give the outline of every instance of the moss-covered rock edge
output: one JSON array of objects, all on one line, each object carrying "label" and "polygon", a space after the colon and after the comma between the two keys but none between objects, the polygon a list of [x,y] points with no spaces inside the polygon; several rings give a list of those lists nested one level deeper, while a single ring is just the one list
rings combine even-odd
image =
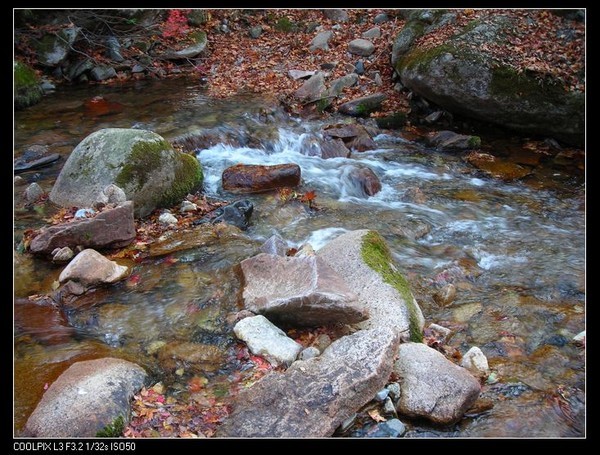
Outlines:
[{"label": "moss-covered rock edge", "polygon": [[124,416],[120,415],[114,419],[111,423],[107,425],[96,433],[95,437],[113,438],[122,436],[125,426],[125,421]]},{"label": "moss-covered rock edge", "polygon": [[409,284],[402,274],[395,269],[390,251],[385,241],[377,231],[370,231],[362,237],[361,254],[363,260],[369,267],[380,275],[385,283],[390,285],[399,292],[406,304],[409,312],[409,321],[410,341],[417,342],[422,342],[423,336],[420,327],[416,304],[410,288]]}]

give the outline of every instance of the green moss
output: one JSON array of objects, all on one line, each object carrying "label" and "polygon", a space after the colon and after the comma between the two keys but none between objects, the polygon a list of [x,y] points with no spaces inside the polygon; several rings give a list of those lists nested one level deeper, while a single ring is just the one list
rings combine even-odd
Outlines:
[{"label": "green moss", "polygon": [[181,159],[175,167],[175,180],[170,191],[166,193],[163,197],[161,205],[170,206],[180,201],[180,199],[201,185],[203,181],[203,174],[201,166],[197,159],[190,154],[180,153]]},{"label": "green moss", "polygon": [[207,38],[206,32],[202,31],[197,31],[190,34],[190,36],[194,41],[195,44],[199,44],[203,42],[206,42]]},{"label": "green moss", "polygon": [[120,415],[112,421],[114,422],[107,425],[101,430],[96,433],[96,437],[104,437],[111,438],[123,436],[122,435],[125,425],[125,421],[122,415]]},{"label": "green moss", "polygon": [[422,333],[420,329],[419,319],[415,302],[409,284],[402,274],[395,269],[392,256],[383,238],[376,231],[371,231],[363,237],[363,241],[361,249],[362,258],[368,266],[382,276],[384,282],[392,286],[399,292],[406,304],[409,311],[410,327],[410,340],[416,342],[422,342]]},{"label": "green moss", "polygon": [[490,93],[498,97],[513,98],[526,98],[536,102],[547,102],[555,104],[564,98],[566,91],[559,85],[548,83],[544,83],[525,73],[519,73],[515,70],[506,66],[497,66],[492,69],[492,78],[489,85]]},{"label": "green moss", "polygon": [[397,64],[397,71],[399,74],[401,69],[413,69],[417,68],[421,71],[428,71],[430,63],[438,57],[446,53],[450,53],[452,54],[456,53],[456,49],[453,45],[445,44],[429,49],[415,49],[404,56]]},{"label": "green moss", "polygon": [[290,19],[286,17],[283,17],[279,19],[275,25],[275,29],[282,32],[287,33],[294,31],[298,28],[297,27]]},{"label": "green moss", "polygon": [[42,96],[42,91],[39,85],[39,80],[37,75],[33,69],[23,63],[15,61],[13,65],[14,89],[14,103],[16,109],[21,109],[35,104],[41,100]]},{"label": "green moss", "polygon": [[122,188],[130,187],[133,185],[136,191],[142,188],[147,182],[151,172],[161,167],[162,155],[165,150],[170,150],[171,146],[164,140],[154,142],[144,141],[137,142],[133,147],[130,155],[120,172],[115,179],[115,184]]},{"label": "green moss", "polygon": [[481,141],[480,137],[476,136],[471,136],[468,141],[468,143],[469,147],[474,148],[480,147],[481,145]]}]

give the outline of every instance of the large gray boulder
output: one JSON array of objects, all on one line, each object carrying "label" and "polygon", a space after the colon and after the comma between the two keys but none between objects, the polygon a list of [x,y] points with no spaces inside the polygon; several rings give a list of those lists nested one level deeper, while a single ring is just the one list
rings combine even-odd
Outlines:
[{"label": "large gray boulder", "polygon": [[105,210],[93,218],[73,221],[43,228],[39,232],[37,236],[33,238],[29,246],[31,253],[50,254],[57,248],[69,247],[73,249],[78,246],[89,248],[120,248],[126,246],[135,239],[136,233],[133,212],[133,204],[130,200],[117,207]]},{"label": "large gray boulder", "polygon": [[481,389],[478,380],[465,369],[453,363],[447,359],[439,352],[422,343],[405,343],[399,346],[397,361],[394,366],[394,372],[397,376],[400,384],[401,392],[397,407],[398,412],[410,417],[425,418],[437,424],[451,424],[457,422],[473,404],[479,396]]},{"label": "large gray boulder", "polygon": [[94,132],[77,145],[63,167],[50,194],[50,200],[59,205],[67,207],[90,207],[107,185],[114,184],[123,189],[128,199],[134,201],[134,215],[138,217],[145,216],[158,207],[170,206],[181,200],[202,183],[202,170],[196,158],[191,155],[175,151],[167,141],[157,134],[149,131],[134,129],[107,128]]},{"label": "large gray boulder", "polygon": [[527,71],[519,73],[513,68],[495,59],[489,50],[496,44],[504,44],[507,33],[519,26],[512,17],[501,15],[490,16],[484,21],[473,21],[439,45],[431,48],[413,45],[416,38],[424,33],[436,33],[436,28],[445,15],[434,12],[431,16],[433,22],[430,26],[417,15],[413,15],[398,36],[392,50],[392,63],[403,84],[416,93],[449,111],[496,124],[524,133],[547,135],[574,145],[583,145],[585,120],[585,94],[577,91],[570,91],[562,81],[540,83],[535,74]]},{"label": "large gray boulder", "polygon": [[312,76],[298,89],[294,93],[294,95],[298,100],[307,102],[319,100],[322,97],[326,90],[325,83],[324,84],[325,79],[324,75],[321,71]]},{"label": "large gray boulder", "polygon": [[241,262],[241,268],[245,284],[243,292],[244,305],[248,310],[268,316],[270,319],[293,325],[311,325],[316,326],[333,323],[355,323],[365,320],[368,314],[363,303],[359,302],[356,295],[335,271],[321,259],[315,256],[291,257],[273,255],[262,253]]},{"label": "large gray boulder", "polygon": [[331,436],[339,425],[370,400],[386,383],[391,371],[391,359],[398,348],[399,336],[388,328],[382,327],[371,330],[363,330],[335,341],[320,356],[304,361],[296,361],[284,373],[274,372],[264,377],[250,388],[243,391],[234,399],[232,412],[229,417],[217,431],[217,436],[226,437],[324,437]]},{"label": "large gray boulder", "polygon": [[49,438],[92,437],[109,425],[119,426],[117,421],[121,420],[122,427],[128,423],[130,414],[130,401],[133,395],[141,389],[147,376],[143,368],[131,362],[114,358],[102,358],[100,359],[78,362],[70,366],[48,389],[26,423],[25,431],[28,436]]},{"label": "large gray boulder", "polygon": [[92,287],[104,284],[112,284],[126,277],[129,270],[127,266],[122,266],[106,258],[96,251],[92,249],[85,249],[72,259],[59,276],[59,282],[64,283],[68,281],[73,281],[79,283],[86,288]]},{"label": "large gray boulder", "polygon": [[322,259],[343,278],[350,290],[357,294],[359,300],[369,312],[369,319],[358,324],[358,328],[367,329],[381,327],[386,327],[399,334],[403,340],[421,341],[424,322],[423,316],[406,280],[399,271],[384,240],[376,231],[356,230],[341,235],[317,251],[317,257]]},{"label": "large gray boulder", "polygon": [[238,322],[234,327],[234,332],[238,338],[246,343],[253,354],[265,357],[269,362],[275,366],[282,364],[288,366],[295,360],[300,352],[304,347],[290,338],[280,329],[262,315],[247,317]]}]

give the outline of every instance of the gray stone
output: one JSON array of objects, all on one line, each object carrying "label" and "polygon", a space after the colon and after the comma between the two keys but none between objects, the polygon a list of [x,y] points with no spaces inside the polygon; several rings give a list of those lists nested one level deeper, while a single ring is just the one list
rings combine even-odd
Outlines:
[{"label": "gray stone", "polygon": [[288,245],[277,233],[268,239],[260,248],[260,251],[267,254],[281,256],[286,256]]},{"label": "gray stone", "polygon": [[73,250],[67,246],[67,247],[60,248],[56,248],[56,249],[52,251],[52,262],[58,263],[67,262],[71,260],[73,258],[74,254]]},{"label": "gray stone", "polygon": [[[357,326],[364,329],[378,327],[388,327],[396,333],[400,333],[403,340],[414,339],[421,340],[424,318],[407,282],[398,270],[384,241],[376,231],[358,230],[345,233],[331,241],[316,253],[322,259],[342,277],[352,291],[357,294],[360,301],[368,310],[371,317]],[[365,261],[363,254],[368,257],[371,265]]]},{"label": "gray stone", "polygon": [[291,78],[295,80],[302,79],[306,79],[312,76],[316,73],[316,71],[296,70],[290,70],[289,69],[288,74]]},{"label": "gray stone", "polygon": [[125,278],[129,271],[128,267],[119,265],[115,262],[109,260],[93,249],[85,249],[78,254],[65,268],[61,273],[59,277],[59,282],[64,283],[70,280],[80,284],[87,288],[105,284],[111,284]]},{"label": "gray stone", "polygon": [[387,415],[392,415],[397,416],[396,409],[396,407],[391,398],[388,395],[385,400],[382,409],[384,414]]},{"label": "gray stone", "polygon": [[394,372],[397,376],[401,387],[401,394],[397,408],[398,412],[409,417],[420,418],[425,418],[435,423],[444,425],[456,423],[473,404],[479,396],[481,389],[479,382],[467,370],[456,365],[447,359],[439,352],[423,344],[409,342],[401,345],[398,351],[398,359],[394,366]]},{"label": "gray stone", "polygon": [[339,139],[325,138],[320,143],[321,156],[323,159],[336,158],[340,157],[347,158],[350,156],[351,152],[344,144],[343,140]]},{"label": "gray stone", "polygon": [[101,430],[112,423],[121,416],[125,425],[129,422],[131,398],[143,387],[147,375],[143,368],[133,363],[124,360],[112,358],[102,358],[74,363],[55,380],[46,391],[25,425],[25,432],[28,436],[50,438],[94,437]]},{"label": "gray stone", "polygon": [[297,343],[286,335],[283,331],[270,322],[268,319],[261,315],[247,317],[239,321],[234,327],[234,332],[237,337],[246,343],[253,354],[262,356],[275,366],[282,365],[288,366],[292,364],[302,349],[302,345]]},{"label": "gray stone", "polygon": [[[313,325],[317,326],[335,322],[350,323],[362,321],[368,317],[363,305],[358,303],[355,295],[338,275],[323,261],[314,256],[298,257],[283,257],[262,253],[241,262],[241,268],[245,283],[243,294],[245,308],[256,313],[263,314],[274,320],[297,325]],[[272,273],[277,269],[277,275]]]},{"label": "gray stone", "polygon": [[228,205],[224,207],[221,207],[215,211],[215,217],[212,221],[213,224],[220,223],[224,223],[232,225],[242,230],[248,229],[254,206],[250,200],[241,200]]},{"label": "gray stone", "polygon": [[388,15],[384,13],[379,13],[381,14],[376,15],[373,21],[376,24],[380,24],[389,21],[389,19]]},{"label": "gray stone", "polygon": [[114,184],[110,184],[105,187],[96,198],[94,205],[99,204],[120,204],[124,203],[127,199],[125,192],[121,188]]},{"label": "gray stone", "polygon": [[106,48],[107,57],[115,62],[120,63],[124,61],[124,57],[120,53],[121,46],[118,40],[115,36],[110,36],[105,40],[107,49]]},{"label": "gray stone", "polygon": [[388,396],[389,392],[389,390],[385,388],[376,393],[375,398],[375,400],[381,402],[385,401]]},{"label": "gray stone", "polygon": [[20,176],[19,177],[18,175],[14,177],[14,182],[13,180],[14,186],[22,186],[26,184],[28,182]]},{"label": "gray stone", "polygon": [[300,360],[308,360],[312,358],[316,357],[320,355],[320,351],[316,348],[311,346],[302,350],[298,358]]},{"label": "gray stone", "polygon": [[42,66],[51,67],[57,66],[64,62],[71,50],[71,47],[77,39],[81,30],[79,27],[67,27],[56,33],[47,34],[42,37],[36,45],[38,57],[38,61]]},{"label": "gray stone", "polygon": [[573,337],[573,341],[581,343],[585,343],[586,337],[586,331],[584,330]]},{"label": "gray stone", "polygon": [[145,72],[146,67],[139,64],[135,64],[132,68],[131,71],[133,74]]},{"label": "gray stone", "polygon": [[128,245],[134,240],[136,233],[133,215],[133,204],[130,200],[117,207],[102,211],[93,218],[86,218],[43,228],[38,233],[32,240],[29,247],[31,252],[42,254],[51,254],[54,249],[67,246],[74,249],[78,246],[96,248],[120,248]]},{"label": "gray stone", "polygon": [[431,125],[439,121],[442,117],[444,113],[443,111],[436,111],[426,116],[424,119],[426,123]]},{"label": "gray stone", "polygon": [[193,212],[197,210],[198,208],[196,204],[186,200],[184,200],[181,204],[180,209],[180,213]]},{"label": "gray stone", "polygon": [[383,81],[379,72],[378,71],[375,75],[373,79],[376,85],[379,86],[383,85]]},{"label": "gray stone", "polygon": [[486,378],[490,375],[490,370],[487,359],[485,355],[479,347],[473,346],[463,355],[461,362],[461,366],[465,368],[471,372],[474,376],[481,378]]},{"label": "gray stone", "polygon": [[383,387],[391,372],[390,361],[397,349],[399,340],[398,336],[388,329],[381,327],[373,330],[363,330],[335,341],[321,356],[305,361],[297,361],[284,372],[273,372],[264,377],[248,389],[242,391],[233,401],[233,411],[216,432],[218,437],[330,437],[341,424],[371,399],[377,391]]},{"label": "gray stone", "polygon": [[388,98],[384,93],[374,93],[376,94],[369,95],[352,100],[341,105],[338,109],[340,113],[353,116],[364,116],[381,109],[382,102]]},{"label": "gray stone", "polygon": [[85,219],[93,217],[97,212],[94,209],[90,208],[81,208],[76,211],[74,215],[74,219],[76,220],[81,219]]},{"label": "gray stone", "polygon": [[329,50],[328,42],[333,37],[333,31],[322,31],[317,34],[313,39],[309,48],[310,52],[314,52],[320,49],[325,51]]},{"label": "gray stone", "polygon": [[97,81],[101,81],[115,77],[116,77],[116,72],[113,67],[109,66],[101,65],[103,66],[95,66],[90,72],[90,76],[93,80]]},{"label": "gray stone", "polygon": [[394,382],[387,385],[386,388],[389,392],[389,397],[395,402],[399,399],[401,392],[400,385],[396,382]]},{"label": "gray stone", "polygon": [[414,37],[424,30],[423,24],[418,21],[409,21],[397,37],[392,52],[392,63],[403,84],[417,94],[436,104],[445,110],[486,122],[490,122],[522,133],[549,136],[580,147],[584,142],[585,121],[584,92],[570,90],[563,81],[556,84],[540,84],[534,72],[517,73],[511,66],[497,63],[488,52],[481,50],[486,46],[502,45],[507,33],[528,33],[515,19],[507,15],[495,15],[483,21],[476,21],[461,29],[441,45],[425,51],[419,46],[414,46],[408,35]]},{"label": "gray stone", "polygon": [[259,24],[258,26],[254,26],[249,29],[249,34],[251,38],[255,39],[259,38],[263,31],[262,27]]},{"label": "gray stone", "polygon": [[191,45],[183,49],[175,51],[168,51],[164,53],[161,57],[165,59],[172,60],[185,59],[198,57],[199,55],[203,53],[207,45],[207,38],[206,33],[202,31],[198,31],[193,33],[194,44]]},{"label": "gray stone", "polygon": [[427,137],[427,143],[431,146],[435,147],[438,150],[465,150],[479,147],[481,145],[481,141],[478,136],[464,135],[458,134],[451,131],[440,131],[435,133],[434,133]]},{"label": "gray stone", "polygon": [[366,57],[370,56],[375,50],[375,46],[371,41],[363,39],[356,39],[351,41],[348,45],[348,51],[352,54],[361,56]]},{"label": "gray stone", "polygon": [[362,33],[362,37],[366,39],[373,39],[380,38],[381,36],[381,29],[378,27],[374,27]]},{"label": "gray stone", "polygon": [[298,100],[307,102],[310,101],[316,101],[320,99],[323,95],[326,89],[324,81],[325,81],[324,74],[321,72],[319,72],[309,78],[301,87],[294,92],[294,95]]},{"label": "gray stone", "polygon": [[359,414],[355,413],[349,417],[342,422],[338,428],[339,433],[344,433],[352,427],[356,421],[357,415]]},{"label": "gray stone", "polygon": [[329,19],[335,22],[346,22],[349,20],[349,16],[347,12],[345,10],[341,9],[324,9],[323,12],[324,16]]},{"label": "gray stone", "polygon": [[175,225],[178,223],[178,219],[172,214],[167,212],[160,214],[158,221],[162,224],[169,225]]},{"label": "gray stone", "polygon": [[446,343],[450,338],[452,334],[451,330],[447,328],[434,323],[433,323],[428,326],[428,330],[438,339],[440,343]]},{"label": "gray stone", "polygon": [[66,73],[67,78],[72,81],[75,80],[84,73],[94,68],[94,64],[92,60],[88,59],[84,59],[70,65],[67,70]]},{"label": "gray stone", "polygon": [[400,420],[395,418],[384,422],[379,423],[377,431],[373,434],[369,434],[369,437],[388,437],[397,438],[403,436],[406,432],[406,427]]},{"label": "gray stone", "polygon": [[312,344],[315,347],[321,352],[323,352],[326,348],[330,346],[332,342],[331,338],[326,334],[319,334]]},{"label": "gray stone", "polygon": [[323,110],[331,105],[334,97],[338,97],[342,92],[344,88],[355,86],[359,79],[357,73],[352,73],[343,76],[334,80],[324,94],[324,98],[319,107]]},{"label": "gray stone", "polygon": [[86,137],[73,151],[62,169],[50,194],[50,201],[64,207],[86,207],[92,206],[101,192],[110,184],[115,184],[124,190],[128,200],[134,201],[134,216],[145,216],[158,207],[170,206],[183,198],[202,183],[202,174],[200,166],[195,157],[174,151],[170,144],[159,135],[146,130],[109,128],[100,130]]},{"label": "gray stone", "polygon": [[355,66],[353,67],[355,68],[354,71],[357,75],[361,75],[365,73],[364,63],[362,60],[358,60]]},{"label": "gray stone", "polygon": [[53,92],[56,88],[56,87],[54,84],[47,80],[42,80],[41,84],[40,86],[43,91],[49,93]]},{"label": "gray stone", "polygon": [[44,192],[40,185],[34,181],[25,189],[24,194],[25,198],[28,203],[35,203],[43,196]]}]

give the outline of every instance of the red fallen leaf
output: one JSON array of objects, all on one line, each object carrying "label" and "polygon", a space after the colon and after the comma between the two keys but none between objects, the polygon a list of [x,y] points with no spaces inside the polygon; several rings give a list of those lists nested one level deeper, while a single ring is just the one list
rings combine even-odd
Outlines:
[{"label": "red fallen leaf", "polygon": [[165,399],[164,395],[158,395],[155,400],[157,402],[161,403],[165,403]]},{"label": "red fallen leaf", "polygon": [[126,285],[131,287],[136,286],[137,286],[141,278],[142,277],[138,274],[132,274],[128,279],[126,283]]},{"label": "red fallen leaf", "polygon": [[268,370],[272,369],[272,367],[270,363],[263,358],[258,356],[252,355],[250,355],[250,359],[256,366],[259,370]]},{"label": "red fallen leaf", "polygon": [[168,257],[164,258],[162,262],[167,265],[171,265],[176,263],[179,261],[178,259],[173,257],[174,256],[166,256]]}]

